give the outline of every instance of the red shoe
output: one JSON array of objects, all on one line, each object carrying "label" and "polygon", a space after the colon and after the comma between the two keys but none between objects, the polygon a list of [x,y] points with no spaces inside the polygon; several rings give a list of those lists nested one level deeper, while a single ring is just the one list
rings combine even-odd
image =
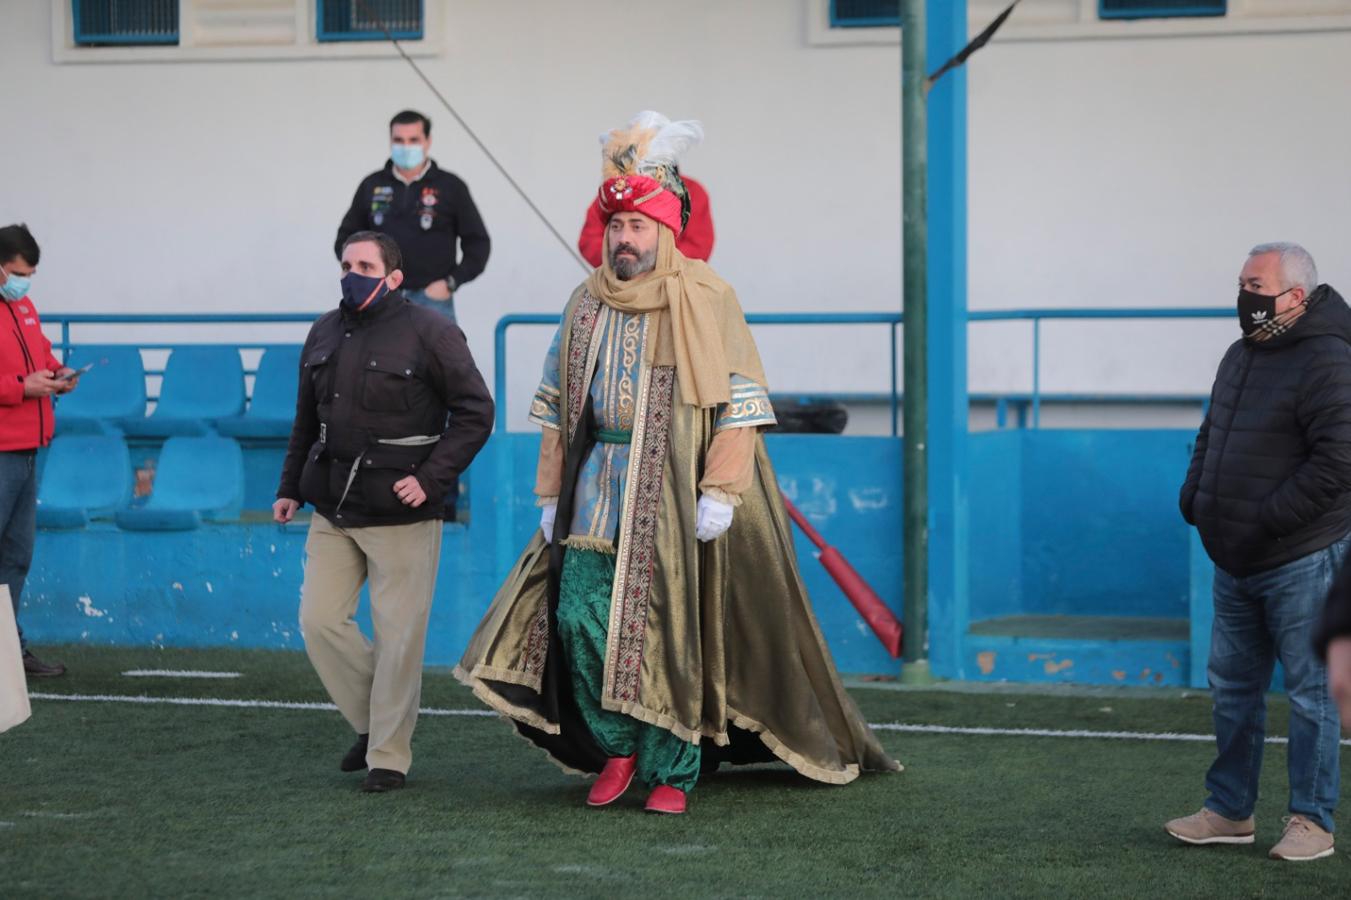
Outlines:
[{"label": "red shoe", "polygon": [[623,795],[632,782],[636,766],[636,754],[626,757],[610,758],[588,794],[587,805],[596,807],[608,805]]},{"label": "red shoe", "polygon": [[667,785],[659,785],[650,794],[645,807],[648,812],[677,815],[686,813],[686,800],[687,796],[685,792]]}]

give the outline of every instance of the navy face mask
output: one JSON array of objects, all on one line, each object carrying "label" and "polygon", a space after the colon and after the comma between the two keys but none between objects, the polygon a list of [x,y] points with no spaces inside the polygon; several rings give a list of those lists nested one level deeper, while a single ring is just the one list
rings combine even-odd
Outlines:
[{"label": "navy face mask", "polygon": [[385,278],[361,275],[354,271],[350,271],[341,278],[342,297],[341,302],[342,307],[353,312],[362,312],[382,299],[390,292]]}]

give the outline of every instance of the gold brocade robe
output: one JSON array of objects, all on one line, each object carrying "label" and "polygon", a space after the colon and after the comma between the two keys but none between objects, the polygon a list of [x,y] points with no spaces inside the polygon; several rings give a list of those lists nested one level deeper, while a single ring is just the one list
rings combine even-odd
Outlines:
[{"label": "gold brocade robe", "polygon": [[[750,488],[741,495],[732,526],[721,538],[702,544],[694,535],[700,476],[715,429],[715,410],[682,404],[675,369],[644,360],[640,366],[635,420],[619,528],[601,705],[703,744],[706,758],[741,763],[779,758],[812,779],[837,785],[854,780],[861,770],[895,771],[901,767],[887,756],[844,689],[816,621],[798,571],[791,529],[762,437],[756,436],[756,473]],[[493,600],[454,673],[487,704],[513,720],[519,731],[570,771],[597,772],[606,762],[576,710],[555,628],[558,574],[566,547],[547,544],[537,531]],[[566,450],[565,471],[576,472],[589,441],[588,392],[596,367],[595,327],[600,303],[580,287],[566,309],[560,347],[561,430]],[[558,518],[566,520],[572,483],[565,477]]]}]

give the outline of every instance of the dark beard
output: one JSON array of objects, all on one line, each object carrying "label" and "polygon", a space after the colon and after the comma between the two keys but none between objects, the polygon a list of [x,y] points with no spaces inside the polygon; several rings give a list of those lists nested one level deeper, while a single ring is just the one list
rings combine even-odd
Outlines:
[{"label": "dark beard", "polygon": [[620,245],[620,247],[610,253],[610,265],[619,279],[625,281],[630,280],[655,268],[655,248],[647,253],[639,255],[636,259],[628,257],[618,258],[618,250],[637,250],[630,245]]}]

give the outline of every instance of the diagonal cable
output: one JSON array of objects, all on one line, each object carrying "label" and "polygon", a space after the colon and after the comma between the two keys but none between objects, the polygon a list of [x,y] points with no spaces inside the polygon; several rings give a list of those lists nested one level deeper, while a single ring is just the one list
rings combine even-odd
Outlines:
[{"label": "diagonal cable", "polygon": [[411,57],[405,51],[381,17],[374,11],[366,0],[356,1],[384,33],[386,37],[397,51],[472,140],[569,254],[588,274],[593,270],[566,238],[562,235],[492,152]]}]

